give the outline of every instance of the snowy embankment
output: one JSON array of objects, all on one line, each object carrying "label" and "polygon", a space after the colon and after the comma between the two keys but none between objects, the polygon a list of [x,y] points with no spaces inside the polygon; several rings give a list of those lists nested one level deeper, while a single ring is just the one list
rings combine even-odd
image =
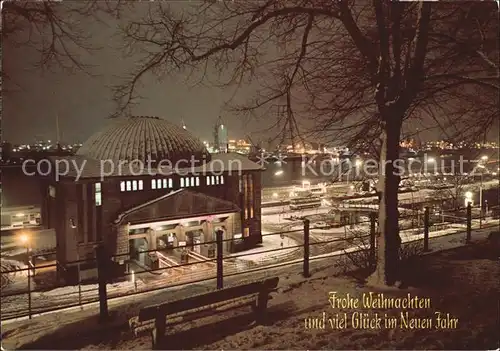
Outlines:
[{"label": "snowy embankment", "polygon": [[[267,263],[279,261],[280,259],[283,261],[292,254],[301,251],[301,247],[296,247],[300,244],[291,238],[284,236],[283,238],[279,235],[270,235],[270,232],[262,232],[263,236],[262,241],[263,239],[262,247],[256,248],[242,252],[228,255],[230,257],[238,256],[236,259],[246,261],[250,261],[258,265],[266,265]],[[269,250],[274,250],[276,251],[264,252]],[[244,256],[240,256],[239,255],[245,254]]]},{"label": "snowy embankment", "polygon": [[27,279],[28,271],[26,270],[27,266],[24,264],[15,260],[5,259],[2,257],[0,260],[1,282],[1,289],[3,290],[7,287],[15,287],[17,286],[23,289],[27,287]]},{"label": "snowy embankment", "polygon": [[[250,255],[232,259],[237,261],[225,261],[224,270],[224,275],[261,270],[264,266],[267,270],[285,265],[302,265],[303,259],[295,258],[301,248],[292,248],[299,243],[286,237],[282,240],[279,235],[264,236],[264,247],[259,248],[249,251]],[[145,283],[137,277],[137,290],[133,283],[129,282],[108,285],[108,297],[116,297],[135,292],[171,286],[175,284],[185,284],[215,277],[215,267],[211,265],[200,265],[200,269],[194,269],[195,266],[189,266],[194,270],[180,274],[174,278],[169,275],[161,275],[155,280]],[[32,310],[38,312],[67,306],[78,305],[80,298],[83,303],[98,300],[97,285],[82,285],[80,292],[78,286],[72,286],[55,289],[47,292],[40,292],[32,293]],[[2,318],[8,318],[27,313],[28,301],[27,294],[2,297]],[[430,245],[433,250],[438,242],[446,236],[460,232],[459,236],[465,238],[465,228],[459,227],[430,233],[431,241]],[[356,247],[311,255],[311,258],[319,259],[344,255],[347,252],[354,252],[367,247],[356,245]],[[408,231],[401,231],[402,242],[410,242],[423,239],[423,235]],[[498,227],[499,220],[489,220],[484,223],[491,227],[482,230],[482,234],[491,232],[492,228]],[[266,253],[258,252],[277,248],[281,250]],[[19,277],[19,281],[26,285],[26,278]],[[237,262],[251,262],[251,266],[246,264],[241,265]],[[473,239],[477,236],[480,231],[474,230]],[[477,223],[473,223],[474,227],[478,227]],[[280,248],[283,241],[283,249]]]},{"label": "snowy embankment", "polygon": [[[168,340],[185,342],[176,349],[407,349],[411,349],[418,345],[424,349],[487,349],[491,341],[497,342],[496,311],[490,304],[496,297],[499,283],[493,278],[499,275],[498,266],[494,260],[481,259],[484,248],[480,248],[466,256],[449,251],[425,257],[416,264],[415,283],[409,285],[418,287],[418,277],[423,275],[425,285],[418,290],[405,288],[400,292],[387,292],[388,295],[404,297],[409,294],[432,298],[431,310],[419,309],[412,311],[420,318],[431,316],[435,310],[448,313],[459,318],[459,328],[446,330],[423,330],[411,329],[375,330],[359,328],[312,330],[304,330],[304,318],[320,317],[325,310],[329,313],[353,313],[352,309],[332,311],[328,304],[328,291],[336,291],[340,295],[350,294],[353,298],[374,290],[362,286],[351,278],[338,277],[339,270],[336,258],[311,262],[313,271],[312,278],[305,279],[300,275],[301,267],[283,267],[225,279],[225,284],[236,284],[244,280],[275,276],[280,276],[279,293],[275,295],[269,306],[270,323],[263,325],[244,325],[240,330],[238,322],[232,320],[232,313],[223,313],[223,319],[230,319],[231,324],[208,333],[197,330],[198,322],[217,324],[217,317],[211,316],[204,320],[191,322],[188,327],[192,329],[192,335]],[[45,349],[57,346],[62,349],[130,349],[139,350],[152,348],[150,334],[135,336],[127,329],[127,320],[137,315],[140,308],[213,290],[214,282],[208,282],[176,289],[168,289],[161,292],[112,300],[108,303],[114,318],[108,325],[98,325],[98,305],[88,306],[82,311],[76,309],[38,317],[30,321],[17,321],[3,324],[3,347],[10,349]],[[474,249],[474,245],[463,247],[463,233],[454,235],[434,238],[430,247],[435,250],[462,247],[460,252]],[[484,240],[492,229],[473,231],[472,240]],[[370,312],[395,314],[399,311],[374,310]],[[285,310],[285,314],[275,312]],[[426,279],[432,275],[434,280]]]}]

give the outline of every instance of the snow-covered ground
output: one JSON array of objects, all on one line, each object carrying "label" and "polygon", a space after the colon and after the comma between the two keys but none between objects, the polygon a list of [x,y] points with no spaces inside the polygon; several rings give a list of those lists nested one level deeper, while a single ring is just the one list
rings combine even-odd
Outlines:
[{"label": "snow-covered ground", "polygon": [[[225,262],[224,271],[225,275],[250,271],[264,267],[269,269],[281,265],[285,262],[292,264],[302,264],[303,260],[295,255],[302,249],[292,247],[298,245],[297,241],[287,237],[281,239],[280,235],[264,235],[263,240],[263,247],[247,251],[250,255],[232,259]],[[81,290],[76,286],[63,287],[49,291],[32,293],[32,307],[35,312],[64,307],[78,304],[80,299],[85,303],[98,300],[97,285],[82,285]],[[187,284],[215,277],[215,265],[205,264],[199,264],[200,268],[191,265],[189,272],[184,270],[174,278],[167,274],[160,275],[153,281],[143,282],[137,274],[137,291],[145,291],[157,288],[164,288],[176,284]],[[7,318],[27,313],[28,303],[28,297],[26,293],[21,295],[7,296],[1,298],[1,306],[2,318]],[[136,291],[136,286],[130,282],[121,283],[108,285],[108,297],[123,296]],[[460,232],[459,236],[465,237],[465,227],[459,224],[446,230],[431,232],[430,236],[432,240],[431,247],[435,246],[435,241],[454,233]],[[332,257],[342,255],[347,251],[359,250],[359,246],[349,249],[344,249],[319,253],[313,257],[320,258]],[[403,242],[423,239],[423,234],[417,234],[413,231],[403,231],[401,234]],[[488,219],[482,223],[490,227],[482,230],[483,233],[489,233],[494,228],[498,228],[499,221]],[[15,284],[27,284],[26,276],[20,275],[7,277]],[[22,267],[20,263],[11,261],[10,265]],[[479,228],[479,222],[473,221],[473,228]],[[280,249],[280,250],[266,253],[262,252],[271,249]],[[471,235],[475,239],[478,229]],[[342,234],[343,228],[337,228],[336,232],[340,229]],[[283,242],[283,249],[280,248]]]},{"label": "snow-covered ground", "polygon": [[[338,272],[338,257],[312,261],[313,276],[308,279],[301,278],[301,265],[282,267],[229,278],[225,282],[230,284],[273,276],[280,276],[280,291],[270,304],[271,309],[285,303],[291,303],[293,308],[290,315],[280,318],[277,323],[270,326],[248,326],[243,330],[226,337],[216,344],[206,344],[204,348],[213,349],[319,349],[327,346],[318,340],[334,342],[328,348],[356,349],[362,343],[368,348],[378,345],[380,349],[406,349],[425,341],[421,333],[416,333],[403,344],[394,344],[395,340],[415,331],[395,331],[388,334],[382,331],[345,330],[303,331],[303,318],[320,314],[328,306],[327,295],[333,289],[341,293],[359,294],[362,289],[358,283],[335,277]],[[136,337],[125,327],[129,318],[136,316],[141,307],[186,297],[213,289],[213,282],[179,288],[110,300],[109,305],[114,318],[108,325],[98,325],[97,318],[99,312],[97,303],[87,306],[36,317],[32,321],[22,320],[2,323],[3,347],[7,349],[19,349],[31,341],[46,339],[46,344],[51,343],[66,349],[151,349],[151,337],[147,334]],[[498,267],[492,260],[482,260],[491,264],[479,269],[477,277],[469,280],[472,270],[459,272],[451,281],[440,286],[448,287],[454,297],[447,297],[447,301],[457,301],[455,305],[439,306],[434,305],[442,302],[440,291],[436,291],[436,298],[433,302],[433,307],[442,307],[446,313],[453,307],[466,306],[481,299],[464,296],[464,284],[473,284],[469,288],[477,292],[489,292],[496,294],[498,283],[487,279],[498,275]],[[431,249],[435,251],[453,249],[464,245],[464,235],[461,233],[433,238],[431,242]],[[484,319],[482,314],[472,322],[471,318],[477,314],[477,309],[472,309],[469,315],[460,319],[461,330],[453,337],[469,338],[470,334],[463,334],[475,330],[478,326],[485,327],[478,322]],[[472,234],[472,241],[484,240],[493,229],[475,230]],[[455,260],[447,258],[443,262],[460,263],[462,267],[472,269],[470,260]],[[428,332],[428,336],[435,334],[436,340],[441,340],[454,331],[441,331],[434,333]],[[481,289],[477,289],[476,280],[482,277]],[[495,313],[489,302],[484,307]],[[442,267],[442,262],[438,262],[435,267]],[[65,340],[65,344],[58,343],[58,340]],[[441,344],[428,344],[429,349],[433,346]],[[449,274],[449,270],[443,268],[443,272]],[[228,319],[228,313],[224,313],[224,317]],[[373,339],[373,344],[365,344]],[[496,265],[496,271],[491,270]],[[422,296],[422,290],[417,294]]]},{"label": "snow-covered ground", "polygon": [[[272,232],[262,232],[263,236],[262,241],[263,239],[262,247],[260,247],[245,251],[241,253],[230,254],[229,257],[234,257],[243,254],[246,256],[241,256],[237,258],[238,260],[249,261],[261,265],[263,265],[271,261],[274,262],[281,261],[292,253],[299,251],[301,251],[301,247],[295,247],[300,244],[298,242],[290,238],[285,236],[282,239],[280,235],[270,235]],[[262,252],[269,250],[275,250],[277,251],[266,252]]]}]

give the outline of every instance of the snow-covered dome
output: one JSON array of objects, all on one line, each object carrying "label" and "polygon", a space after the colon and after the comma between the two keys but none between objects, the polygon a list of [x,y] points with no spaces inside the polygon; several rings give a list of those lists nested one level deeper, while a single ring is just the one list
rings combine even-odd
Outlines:
[{"label": "snow-covered dome", "polygon": [[156,162],[167,160],[174,162],[181,160],[189,160],[193,157],[200,161],[209,161],[209,154],[201,141],[183,128],[158,117],[142,117],[118,118],[100,131],[94,134],[82,145],[76,154],[91,158],[101,160],[128,161],[139,160],[147,163],[149,159]]}]

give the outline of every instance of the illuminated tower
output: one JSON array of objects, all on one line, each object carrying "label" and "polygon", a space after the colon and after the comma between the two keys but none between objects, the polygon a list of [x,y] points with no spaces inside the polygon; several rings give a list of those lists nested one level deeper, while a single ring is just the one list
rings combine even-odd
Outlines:
[{"label": "illuminated tower", "polygon": [[217,152],[222,152],[224,153],[228,152],[228,138],[227,127],[223,122],[221,117],[219,115],[219,117],[216,124],[214,128],[214,151]]}]

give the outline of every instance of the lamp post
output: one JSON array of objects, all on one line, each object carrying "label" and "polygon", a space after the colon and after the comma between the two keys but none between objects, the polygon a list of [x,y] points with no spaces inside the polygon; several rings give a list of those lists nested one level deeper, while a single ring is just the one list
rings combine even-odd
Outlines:
[{"label": "lamp post", "polygon": [[26,234],[22,234],[20,238],[22,243],[27,246],[26,247],[27,260],[28,272],[27,276],[28,284],[28,314],[30,320],[32,318],[31,313],[31,276],[30,259],[29,240],[29,236]]}]

